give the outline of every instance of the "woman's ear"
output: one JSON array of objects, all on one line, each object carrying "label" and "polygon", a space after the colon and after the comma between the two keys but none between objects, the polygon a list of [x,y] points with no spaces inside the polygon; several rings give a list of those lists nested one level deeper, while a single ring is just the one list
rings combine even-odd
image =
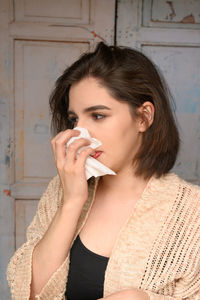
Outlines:
[{"label": "woman's ear", "polygon": [[155,109],[153,104],[151,102],[147,101],[143,103],[141,107],[138,108],[139,118],[139,130],[140,132],[144,132],[152,125],[154,118]]}]

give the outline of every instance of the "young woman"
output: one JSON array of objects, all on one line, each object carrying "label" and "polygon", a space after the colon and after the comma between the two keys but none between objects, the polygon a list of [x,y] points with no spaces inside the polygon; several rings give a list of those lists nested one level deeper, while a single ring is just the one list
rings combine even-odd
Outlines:
[{"label": "young woman", "polygon": [[[200,188],[183,180],[170,171],[175,162],[179,147],[179,136],[170,104],[170,94],[162,77],[153,63],[143,54],[133,49],[125,47],[108,46],[101,42],[97,46],[94,52],[84,54],[58,78],[50,100],[54,136],[51,141],[58,173],[49,184],[39,203],[37,212],[27,231],[27,242],[16,251],[9,264],[7,274],[13,299],[49,299],[87,300],[104,299],[110,300],[183,299],[200,299],[200,212],[199,208]],[[87,181],[85,173],[85,161],[90,154],[117,174],[96,177],[92,177]],[[90,146],[90,141],[82,138],[77,139],[66,149],[66,144],[70,138],[81,133],[77,130],[71,130],[76,126],[85,127],[91,136],[101,141],[102,145],[94,151]],[[76,158],[76,153],[82,146],[88,147]]]}]

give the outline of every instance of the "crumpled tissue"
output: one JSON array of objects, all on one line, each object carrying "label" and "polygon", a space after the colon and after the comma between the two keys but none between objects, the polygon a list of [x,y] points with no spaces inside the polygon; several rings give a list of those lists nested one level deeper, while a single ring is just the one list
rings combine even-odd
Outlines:
[{"label": "crumpled tissue", "polygon": [[[91,177],[93,176],[95,177],[102,176],[107,174],[112,175],[116,175],[116,173],[107,167],[96,159],[90,156],[88,156],[86,160],[85,169],[86,176],[87,180]],[[80,148],[79,149],[77,152],[77,158],[79,154],[83,149],[90,147],[94,149],[95,149],[101,145],[103,144],[98,140],[94,138],[91,137],[87,129],[82,127],[76,127],[72,129],[75,130],[77,130],[76,129],[80,131],[80,135],[76,137],[72,137],[66,144],[66,148],[75,140],[81,138],[85,138],[91,141],[91,144],[88,146],[84,146]]]}]

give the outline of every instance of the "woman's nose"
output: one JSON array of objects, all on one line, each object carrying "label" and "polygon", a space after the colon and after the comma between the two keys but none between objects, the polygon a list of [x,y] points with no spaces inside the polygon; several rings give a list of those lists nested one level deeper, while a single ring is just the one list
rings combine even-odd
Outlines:
[{"label": "woman's nose", "polygon": [[76,124],[77,127],[87,128],[86,129],[88,128],[86,126],[83,121],[82,123],[79,119],[78,122]]},{"label": "woman's nose", "polygon": [[92,136],[89,128],[88,129],[88,125],[87,127],[83,122],[78,121],[76,125],[76,127],[86,128],[85,129],[87,130],[90,135],[91,136]]},{"label": "woman's nose", "polygon": [[78,127],[85,128],[88,132],[91,137],[93,137],[91,128],[89,128],[89,122],[87,122],[87,118],[83,118],[79,117],[78,119],[77,117],[77,121],[74,127]]}]

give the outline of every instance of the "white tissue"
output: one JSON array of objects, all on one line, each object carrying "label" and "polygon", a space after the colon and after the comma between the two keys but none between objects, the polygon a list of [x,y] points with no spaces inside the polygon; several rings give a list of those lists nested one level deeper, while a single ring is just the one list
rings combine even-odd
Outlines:
[{"label": "white tissue", "polygon": [[[90,156],[88,156],[88,158],[86,160],[85,169],[87,181],[90,177],[95,176],[95,177],[102,176],[108,174],[112,175],[116,175],[116,173],[101,163],[96,159]],[[91,144],[88,146],[84,146],[80,148],[77,152],[77,158],[79,154],[83,149],[90,147],[94,149],[95,149],[101,145],[103,144],[98,140],[94,138],[91,137],[87,129],[82,127],[76,127],[72,129],[74,130],[78,130],[81,132],[79,136],[75,137],[73,137],[67,142],[66,147],[66,148],[75,140],[81,138],[85,138],[91,141]]]}]

